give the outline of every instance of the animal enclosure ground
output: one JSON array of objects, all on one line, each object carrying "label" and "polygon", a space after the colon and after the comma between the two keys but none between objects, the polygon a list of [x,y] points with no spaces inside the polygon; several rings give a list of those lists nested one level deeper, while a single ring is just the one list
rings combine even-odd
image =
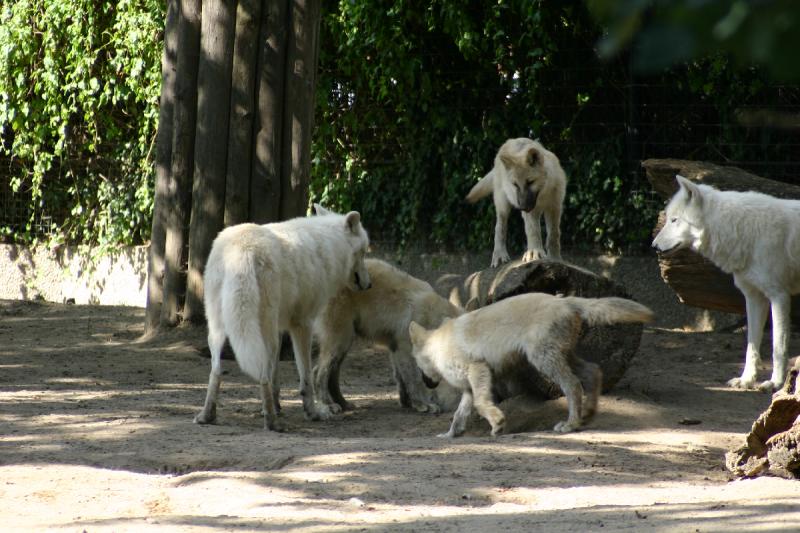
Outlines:
[{"label": "animal enclosure ground", "polygon": [[[0,500],[4,509],[3,531],[198,531],[241,530],[543,531],[628,530],[673,531],[795,530],[800,522],[800,482],[773,478],[729,482],[724,466],[724,451],[740,442],[757,415],[770,403],[767,394],[726,389],[724,382],[741,371],[744,333],[695,333],[647,328],[633,366],[615,389],[601,398],[598,416],[585,430],[564,436],[551,432],[552,425],[567,414],[564,401],[506,403],[510,425],[527,431],[490,438],[486,422],[476,419],[465,437],[450,441],[433,436],[448,429],[450,414],[420,414],[398,407],[386,353],[362,346],[349,355],[342,372],[342,390],[358,409],[319,423],[303,420],[294,362],[281,362],[283,419],[290,431],[280,434],[263,431],[256,386],[225,360],[218,425],[200,426],[191,423],[204,398],[210,362],[198,354],[205,342],[203,329],[177,329],[147,343],[134,342],[142,332],[143,309],[78,306],[0,301]],[[798,353],[800,338],[792,337],[792,354]]]}]

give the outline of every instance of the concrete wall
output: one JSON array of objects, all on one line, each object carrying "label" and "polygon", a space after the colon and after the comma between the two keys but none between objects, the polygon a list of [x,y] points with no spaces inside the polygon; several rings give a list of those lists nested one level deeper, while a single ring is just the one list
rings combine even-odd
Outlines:
[{"label": "concrete wall", "polygon": [[[116,253],[92,258],[87,250],[71,247],[61,247],[55,251],[42,247],[33,249],[12,245],[0,245],[0,299],[39,299],[63,303],[71,300],[78,304],[119,305],[145,307],[146,300],[147,247],[131,247]],[[676,295],[661,279],[656,254],[625,256],[570,253],[567,249],[564,254],[565,260],[612,279],[626,288],[634,299],[652,308],[657,314],[656,326],[701,331],[730,327],[743,321],[741,316],[714,312],[686,306],[679,302]],[[464,274],[487,268],[490,262],[490,254],[448,254],[435,252],[411,251],[401,254],[394,253],[377,245],[374,254],[397,265],[404,270],[435,285],[437,279],[446,274]]]},{"label": "concrete wall", "polygon": [[147,247],[129,247],[119,252],[92,257],[91,250],[81,247],[61,246],[54,250],[43,246],[32,248],[14,245],[0,244],[0,298],[24,300],[42,299],[48,301],[63,303],[69,301],[79,304],[119,305],[145,307],[146,300]]}]

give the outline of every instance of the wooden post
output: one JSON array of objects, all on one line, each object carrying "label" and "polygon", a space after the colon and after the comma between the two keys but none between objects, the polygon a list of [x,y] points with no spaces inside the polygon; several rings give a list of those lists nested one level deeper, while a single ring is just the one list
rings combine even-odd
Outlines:
[{"label": "wooden post", "polygon": [[173,112],[172,153],[170,176],[167,182],[167,203],[169,207],[166,218],[165,263],[163,292],[164,296],[161,312],[161,325],[175,326],[179,321],[180,296],[183,292],[183,266],[186,224],[188,219],[188,199],[192,181],[194,149],[200,26],[200,2],[196,0],[178,0],[178,10],[175,103]]},{"label": "wooden post", "polygon": [[225,203],[224,199],[226,183],[227,143],[230,109],[231,73],[233,50],[235,0],[205,0],[201,28],[201,53],[198,68],[198,92],[193,185],[189,237],[188,274],[183,320],[202,321],[204,317],[203,308],[203,271],[213,240],[222,228]]},{"label": "wooden post", "polygon": [[255,127],[255,143],[250,192],[250,216],[252,221],[258,223],[276,222],[279,218],[280,203],[281,151],[285,69],[286,31],[288,20],[288,0],[266,1],[262,14],[258,68],[257,113]]},{"label": "wooden post", "polygon": [[256,69],[259,49],[258,40],[262,8],[262,0],[239,0],[237,8],[233,55],[230,120],[225,202],[224,226],[229,226],[248,221],[250,210],[250,177],[252,165],[254,115],[255,111],[255,87]]},{"label": "wooden post", "polygon": [[164,50],[162,56],[162,85],[159,108],[159,121],[156,142],[155,169],[155,189],[151,237],[148,252],[148,276],[145,330],[144,336],[151,336],[159,326],[163,294],[164,258],[166,239],[166,219],[169,208],[167,204],[169,174],[172,154],[173,112],[175,98],[176,80],[177,33],[178,11],[177,0],[168,0],[167,5],[164,38]]},{"label": "wooden post", "polygon": [[280,220],[304,215],[308,204],[307,192],[310,179],[310,163],[311,139],[315,101],[315,78],[319,39],[320,3],[316,0],[292,0],[291,5],[291,24],[287,47],[285,104],[283,122],[283,163],[281,175]]}]

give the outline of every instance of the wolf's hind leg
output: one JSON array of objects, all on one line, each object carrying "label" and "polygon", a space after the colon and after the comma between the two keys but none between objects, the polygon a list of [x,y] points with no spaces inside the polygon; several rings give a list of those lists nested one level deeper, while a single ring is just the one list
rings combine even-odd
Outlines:
[{"label": "wolf's hind leg", "polygon": [[211,325],[210,321],[208,340],[211,356],[211,369],[205,402],[201,412],[195,416],[194,422],[200,424],[209,424],[216,421],[217,411],[217,399],[220,387],[221,377],[221,355],[225,340],[225,335],[221,328],[216,328]]},{"label": "wolf's hind leg", "polygon": [[504,430],[505,422],[505,417],[502,411],[496,406],[492,400],[492,381],[490,369],[486,363],[480,362],[474,362],[469,365],[467,377],[473,392],[475,408],[490,423],[492,430],[492,435],[496,435]]},{"label": "wolf's hind leg", "polygon": [[588,421],[593,417],[597,410],[598,401],[602,388],[602,371],[598,365],[584,360],[576,356],[573,360],[573,367],[582,385],[586,395],[586,399],[582,406],[581,416],[584,423]]},{"label": "wolf's hind leg", "polygon": [[329,419],[331,415],[331,409],[325,404],[318,403],[315,398],[314,387],[311,372],[311,328],[309,324],[294,325],[290,331],[300,383],[300,393],[302,397],[304,411],[307,418],[311,420]]},{"label": "wolf's hind leg", "polygon": [[569,367],[566,357],[560,351],[552,350],[551,351],[543,353],[536,360],[529,355],[529,359],[536,363],[535,367],[553,382],[559,385],[567,399],[569,412],[567,420],[557,423],[554,428],[555,432],[564,433],[573,431],[579,428],[582,422],[582,403],[583,389],[581,382]]}]

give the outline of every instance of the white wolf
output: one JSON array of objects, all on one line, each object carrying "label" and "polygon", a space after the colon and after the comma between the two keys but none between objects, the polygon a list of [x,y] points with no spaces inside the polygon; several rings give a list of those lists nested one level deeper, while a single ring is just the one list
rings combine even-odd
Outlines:
[{"label": "white wolf", "polygon": [[313,321],[329,299],[345,286],[358,290],[368,289],[371,282],[363,260],[368,246],[368,237],[361,224],[359,213],[354,211],[344,215],[333,214],[318,207],[317,212],[328,213],[323,216],[300,218],[265,225],[241,224],[224,229],[215,239],[205,269],[204,298],[208,327],[208,341],[211,354],[211,370],[204,408],[195,418],[196,423],[210,423],[216,419],[216,401],[220,385],[221,353],[225,339],[229,339],[241,370],[260,383],[265,428],[276,430],[277,365],[281,331],[288,330],[292,341],[305,414],[310,419],[327,419],[331,414],[328,406],[316,403],[311,376],[311,349]]},{"label": "white wolf", "polygon": [[545,257],[541,236],[540,218],[544,215],[547,228],[547,257],[560,260],[560,221],[566,186],[566,177],[557,157],[538,142],[527,138],[508,139],[500,148],[494,160],[494,167],[471,190],[465,199],[471,204],[492,193],[497,217],[491,266],[494,267],[509,260],[506,244],[507,221],[512,208],[521,211],[527,238],[527,249],[523,256],[525,262]]},{"label": "white wolf", "polygon": [[[477,412],[488,420],[494,436],[503,430],[504,416],[491,399],[491,371],[501,371],[508,365],[520,364],[522,356],[542,374],[560,386],[568,402],[569,418],[553,427],[556,432],[572,432],[595,413],[602,383],[602,372],[597,365],[581,359],[574,353],[583,325],[611,324],[621,322],[646,322],[652,319],[652,310],[631,300],[614,297],[593,299],[574,297],[559,297],[543,293],[527,293],[502,300],[445,322],[438,329],[430,331],[412,322],[409,328],[415,360],[424,374],[434,382],[442,378],[463,393],[448,433],[439,436],[453,438],[463,433],[474,402]],[[582,404],[584,390],[588,397]]]},{"label": "white wolf", "polygon": [[778,199],[761,193],[721,191],[709,186],[694,183],[681,176],[676,176],[680,188],[667,205],[664,225],[653,241],[652,246],[664,254],[688,248],[702,255],[726,272],[733,274],[734,281],[745,297],[747,321],[747,344],[744,368],[741,377],[731,379],[728,383],[732,387],[753,388],[756,383],[763,329],[771,305],[773,332],[772,340],[773,360],[771,379],[758,385],[761,390],[773,390],[782,386],[785,375],[790,326],[790,295],[800,292],[800,201]]},{"label": "white wolf", "polygon": [[429,283],[418,279],[379,259],[366,259],[365,263],[372,285],[370,291],[354,291],[349,288],[342,289],[328,304],[315,323],[315,331],[320,347],[319,357],[315,370],[315,385],[318,398],[336,412],[353,408],[342,396],[339,385],[339,370],[356,336],[389,348],[401,405],[423,412],[439,412],[440,408],[435,391],[424,384],[422,375],[411,354],[411,343],[408,331],[409,323],[413,320],[427,327],[437,327],[444,319],[460,315],[463,311],[436,293]]}]

